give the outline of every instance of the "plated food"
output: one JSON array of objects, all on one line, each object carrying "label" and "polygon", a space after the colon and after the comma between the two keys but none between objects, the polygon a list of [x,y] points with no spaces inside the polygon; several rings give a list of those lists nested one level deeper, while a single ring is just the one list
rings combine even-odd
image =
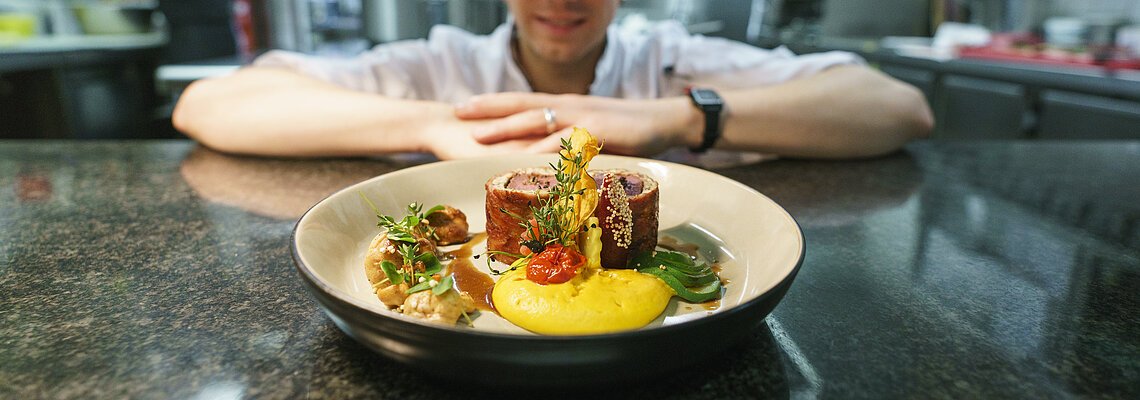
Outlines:
[{"label": "plated food", "polygon": [[397,312],[434,322],[453,324],[462,316],[470,320],[469,314],[475,311],[475,302],[468,294],[455,289],[453,277],[443,275],[443,267],[436,254],[436,249],[442,245],[457,243],[467,239],[467,227],[466,216],[459,210],[449,206],[436,206],[423,213],[421,204],[414,203],[408,206],[408,215],[399,220],[382,214],[369,202],[378,217],[378,226],[385,229],[372,240],[365,256],[364,271],[378,298],[384,305]]},{"label": "plated food", "polygon": [[[603,242],[602,261],[603,265],[619,268],[627,264],[630,254],[638,254],[654,250],[657,244],[658,228],[659,190],[657,182],[647,175],[622,169],[590,170],[589,175],[598,191],[597,205],[594,210],[603,228]],[[531,167],[504,172],[489,179],[485,185],[488,246],[492,250],[509,252],[519,248],[526,228],[518,223],[517,215],[527,215],[531,213],[529,206],[540,204],[541,196],[557,185],[556,172],[553,168],[535,168]],[[495,259],[511,264],[516,258],[509,254],[498,254]]]},{"label": "plated food", "polygon": [[466,215],[455,207],[440,205],[424,211],[419,203],[410,204],[402,218],[382,214],[371,202],[382,230],[369,244],[363,268],[379,300],[390,310],[450,326],[462,317],[470,326],[475,309],[473,297],[491,298],[492,311],[517,326],[534,333],[560,335],[604,334],[640,328],[659,318],[674,295],[693,303],[716,301],[723,293],[722,281],[712,267],[695,255],[658,248],[659,190],[657,182],[645,174],[621,169],[589,170],[589,163],[601,150],[595,137],[577,127],[558,155],[558,161],[547,168],[527,168],[508,171],[489,178],[485,183],[486,249],[488,269],[498,277],[490,293],[472,293],[456,286],[453,269],[442,265],[438,248],[468,239]]},{"label": "plated food", "polygon": [[[745,185],[711,171],[658,160],[600,154],[590,162],[591,170],[619,169],[649,176],[658,184],[658,233],[661,245],[687,252],[695,250],[699,259],[719,266],[717,275],[726,282],[719,301],[693,303],[674,295],[658,318],[641,328],[609,333],[576,335],[549,335],[530,332],[492,312],[487,299],[474,293],[490,293],[502,275],[490,275],[490,266],[502,271],[510,266],[486,260],[486,184],[488,179],[510,171],[552,163],[557,157],[547,154],[521,154],[488,158],[437,162],[400,169],[349,186],[316,203],[296,223],[291,240],[292,257],[301,283],[330,321],[348,336],[389,359],[435,376],[482,384],[524,386],[568,384],[577,387],[602,385],[630,379],[658,377],[722,354],[733,345],[754,339],[758,328],[791,286],[804,256],[804,237],[791,215],[771,199]],[[461,315],[454,324],[437,323],[393,311],[379,300],[362,267],[362,261],[379,230],[374,210],[360,199],[362,195],[370,199],[384,215],[405,216],[409,203],[422,203],[425,209],[445,203],[465,212],[469,227],[467,242],[436,247],[445,268],[452,269],[455,286],[471,294],[478,310],[470,315],[471,325]]]}]

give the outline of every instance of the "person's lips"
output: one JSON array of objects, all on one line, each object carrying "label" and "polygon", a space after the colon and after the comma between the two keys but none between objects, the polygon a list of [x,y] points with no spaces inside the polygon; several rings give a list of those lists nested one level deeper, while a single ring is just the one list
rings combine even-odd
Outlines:
[{"label": "person's lips", "polygon": [[543,17],[541,16],[536,18],[540,26],[546,30],[556,35],[567,35],[572,33],[586,23],[586,19],[578,17],[561,17],[553,16]]}]

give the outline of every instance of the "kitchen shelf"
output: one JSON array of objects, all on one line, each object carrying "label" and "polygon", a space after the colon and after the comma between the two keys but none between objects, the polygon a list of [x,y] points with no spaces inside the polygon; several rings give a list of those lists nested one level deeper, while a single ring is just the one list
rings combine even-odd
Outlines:
[{"label": "kitchen shelf", "polygon": [[78,35],[35,37],[17,41],[0,42],[0,72],[6,72],[66,66],[88,65],[101,63],[119,59],[137,53],[143,53],[158,49],[167,44],[168,36],[164,31],[154,33],[123,35]]}]

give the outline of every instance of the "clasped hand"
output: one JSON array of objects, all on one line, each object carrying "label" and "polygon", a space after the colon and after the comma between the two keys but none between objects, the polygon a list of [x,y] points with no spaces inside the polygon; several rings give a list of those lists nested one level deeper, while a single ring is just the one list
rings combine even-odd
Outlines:
[{"label": "clasped hand", "polygon": [[[670,110],[671,103],[660,100],[625,100],[595,96],[573,95],[557,95],[534,93],[496,93],[476,96],[454,108],[454,116],[462,121],[474,123],[469,131],[472,139],[484,148],[512,149],[523,152],[554,152],[559,149],[560,139],[568,136],[573,127],[585,128],[603,142],[603,151],[608,153],[646,156],[656,154],[672,146],[680,144],[680,125],[685,117]],[[554,132],[550,133],[544,108],[554,111]],[[442,154],[438,148],[432,150],[441,158],[447,158],[452,154]]]}]

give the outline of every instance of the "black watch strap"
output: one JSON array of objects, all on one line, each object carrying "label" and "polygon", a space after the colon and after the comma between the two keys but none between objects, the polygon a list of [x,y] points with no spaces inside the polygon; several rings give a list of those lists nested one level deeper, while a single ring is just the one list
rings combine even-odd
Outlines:
[{"label": "black watch strap", "polygon": [[705,119],[705,128],[702,137],[701,144],[697,147],[689,149],[695,153],[702,153],[713,147],[720,136],[720,126],[721,113],[724,107],[723,99],[714,91],[710,89],[700,88],[691,88],[689,91],[690,98],[695,106],[699,108],[704,113]]}]

